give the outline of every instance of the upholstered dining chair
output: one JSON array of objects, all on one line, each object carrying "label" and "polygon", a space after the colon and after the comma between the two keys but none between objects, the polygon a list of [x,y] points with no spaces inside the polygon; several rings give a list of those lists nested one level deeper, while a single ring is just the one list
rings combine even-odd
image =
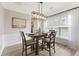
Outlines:
[{"label": "upholstered dining chair", "polygon": [[51,48],[53,48],[54,49],[54,53],[55,53],[55,43],[56,31],[54,30],[52,30],[49,35],[47,34],[45,34],[43,41],[43,49],[47,50],[48,51],[50,56],[51,56]]},{"label": "upholstered dining chair", "polygon": [[28,46],[32,47],[32,45],[36,45],[36,41],[32,39],[26,40],[26,39],[25,35],[23,31],[20,31],[20,32],[22,39],[22,55],[24,55],[24,51],[26,56],[31,54],[37,51],[36,50],[36,49],[32,51],[31,49],[31,53],[28,54],[27,51],[29,49]]}]

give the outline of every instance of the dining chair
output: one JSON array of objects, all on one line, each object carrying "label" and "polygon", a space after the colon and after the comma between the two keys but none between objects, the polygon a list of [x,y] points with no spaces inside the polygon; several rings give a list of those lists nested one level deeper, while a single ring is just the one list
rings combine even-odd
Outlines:
[{"label": "dining chair", "polygon": [[28,46],[32,47],[32,45],[36,45],[36,41],[32,39],[26,40],[26,39],[25,35],[23,31],[20,31],[20,32],[22,39],[22,55],[24,55],[24,51],[26,56],[31,54],[35,52],[37,51],[35,50],[34,49],[32,53],[32,51],[31,49],[31,53],[27,54],[27,50],[29,49]]},{"label": "dining chair", "polygon": [[54,49],[54,53],[55,53],[55,43],[56,31],[54,30],[52,31],[51,31],[49,35],[47,34],[44,35],[43,44],[43,49],[47,50],[48,51],[50,56],[51,56],[51,48],[53,48]]}]

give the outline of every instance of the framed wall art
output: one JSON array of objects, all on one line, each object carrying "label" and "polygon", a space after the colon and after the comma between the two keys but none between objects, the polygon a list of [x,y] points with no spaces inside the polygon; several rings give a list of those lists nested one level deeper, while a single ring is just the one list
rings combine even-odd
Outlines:
[{"label": "framed wall art", "polygon": [[26,28],[26,19],[19,18],[15,17],[12,17],[12,28]]}]

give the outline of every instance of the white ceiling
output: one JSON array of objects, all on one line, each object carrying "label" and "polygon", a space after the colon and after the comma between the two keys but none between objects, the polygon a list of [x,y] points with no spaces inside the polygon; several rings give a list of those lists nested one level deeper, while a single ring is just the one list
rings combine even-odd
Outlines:
[{"label": "white ceiling", "polygon": [[[79,6],[79,2],[44,2],[42,6],[42,13],[47,16],[49,16],[63,11],[70,9],[74,7]],[[19,12],[25,13],[31,15],[31,12],[34,11],[39,11],[39,3],[37,2],[4,2],[3,5],[5,9],[8,9],[13,10]]]},{"label": "white ceiling", "polygon": [[61,12],[75,7],[78,6],[79,6],[79,3],[77,2],[72,3],[74,2],[47,2],[43,4],[43,13],[48,16]]}]

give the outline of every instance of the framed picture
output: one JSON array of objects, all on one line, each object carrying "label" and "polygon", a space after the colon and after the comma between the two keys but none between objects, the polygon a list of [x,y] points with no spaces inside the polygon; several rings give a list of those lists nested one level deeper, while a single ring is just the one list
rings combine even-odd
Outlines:
[{"label": "framed picture", "polygon": [[26,28],[26,19],[19,18],[15,17],[12,17],[12,28]]}]

